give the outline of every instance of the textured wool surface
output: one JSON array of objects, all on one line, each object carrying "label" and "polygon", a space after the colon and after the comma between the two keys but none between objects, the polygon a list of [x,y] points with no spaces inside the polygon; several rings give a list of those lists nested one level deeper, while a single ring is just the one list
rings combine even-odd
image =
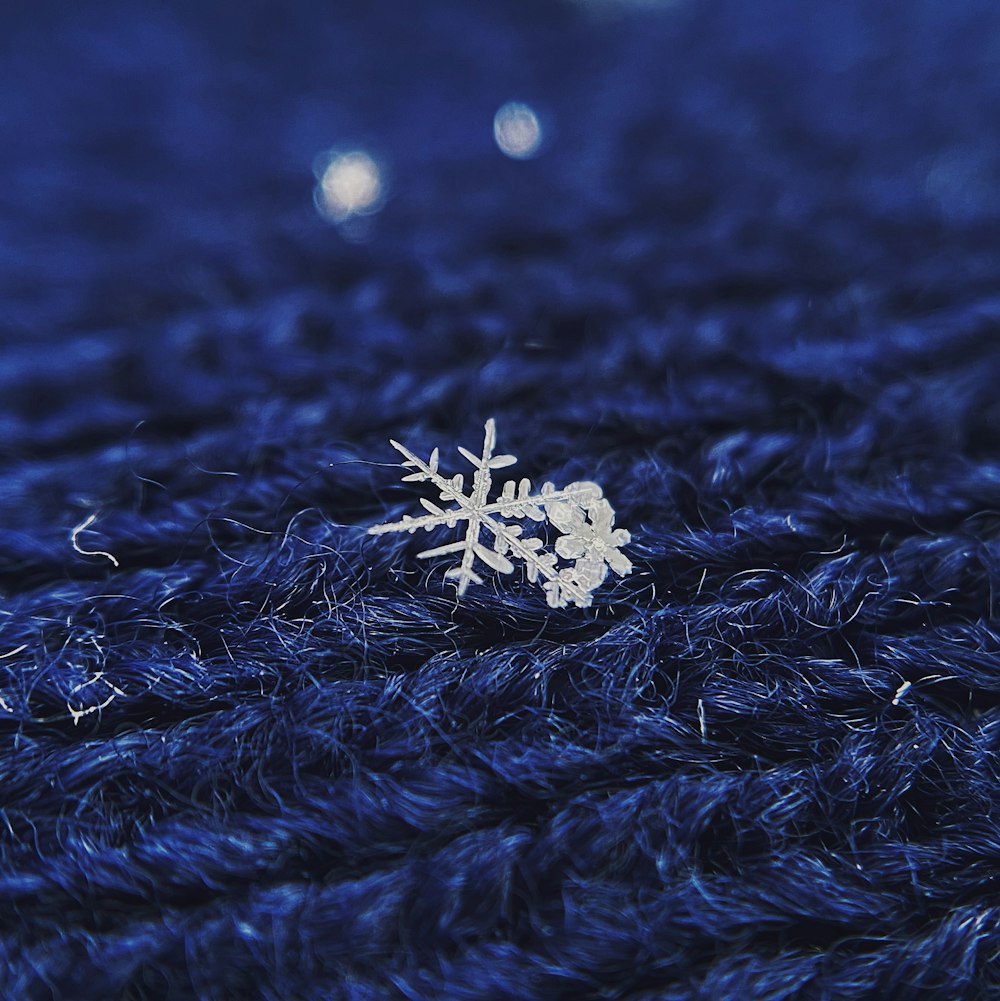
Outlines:
[{"label": "textured wool surface", "polygon": [[[986,999],[1000,995],[1000,116],[1000,9],[991,1],[753,0],[294,3],[10,3],[0,16],[0,997],[45,999],[567,999]],[[458,602],[442,561],[417,561],[416,552],[451,535],[368,537],[366,527],[417,509],[421,485],[401,482],[391,437],[457,471],[492,415],[517,477],[599,481],[630,532],[633,574],[599,588],[592,608],[553,610],[523,576],[488,577]],[[364,149],[381,170],[387,196],[379,212],[337,227],[315,211],[313,161],[328,149]],[[535,108],[545,139],[534,160],[507,159],[493,142],[493,113],[511,99]]]}]

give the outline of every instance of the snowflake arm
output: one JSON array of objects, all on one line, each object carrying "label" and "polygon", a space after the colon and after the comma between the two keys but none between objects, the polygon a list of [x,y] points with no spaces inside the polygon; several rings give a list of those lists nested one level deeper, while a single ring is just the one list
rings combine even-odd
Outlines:
[{"label": "snowflake arm", "polygon": [[[471,492],[466,493],[463,475],[445,477],[439,470],[439,450],[435,448],[426,463],[397,441],[389,442],[404,458],[403,466],[414,471],[403,477],[403,481],[432,483],[442,502],[456,505],[446,509],[422,497],[420,502],[428,514],[370,527],[369,534],[427,531],[444,526],[455,529],[460,521],[466,524],[463,539],[419,552],[418,559],[462,553],[461,563],[446,571],[446,577],[456,581],[460,597],[471,583],[483,582],[474,569],[476,559],[503,575],[515,571],[510,556],[523,561],[529,581],[543,580],[548,602],[552,607],[563,607],[570,602],[584,608],[591,603],[591,592],[605,580],[609,568],[622,577],[632,570],[631,563],[619,549],[631,539],[627,531],[613,528],[614,512],[597,483],[577,482],[557,491],[552,483],[544,483],[540,493],[533,494],[529,479],[505,483],[498,501],[489,501],[493,471],[516,463],[515,455],[494,455],[496,444],[495,421],[487,420],[481,457],[459,446],[460,453],[475,467]],[[545,550],[542,538],[522,537],[523,526],[509,523],[508,519],[547,521],[564,534],[557,541],[555,554]],[[495,538],[492,550],[479,541],[483,528]],[[558,556],[577,560],[572,566],[558,566]]]},{"label": "snowflake arm", "polygon": [[[476,556],[489,564],[489,559],[484,559],[483,554],[489,552],[478,543],[483,520],[482,509],[487,500],[492,482],[491,471],[491,461],[496,439],[494,422],[491,418],[486,422],[482,457],[478,462],[473,454],[464,449],[458,449],[476,468],[474,475],[472,492],[468,499],[469,518],[464,543],[462,562],[458,568],[452,568],[446,572],[446,577],[457,580],[458,594],[462,597],[470,582],[481,583],[482,579],[472,569]],[[493,567],[502,573],[512,572],[514,566],[505,559],[502,564]]]}]

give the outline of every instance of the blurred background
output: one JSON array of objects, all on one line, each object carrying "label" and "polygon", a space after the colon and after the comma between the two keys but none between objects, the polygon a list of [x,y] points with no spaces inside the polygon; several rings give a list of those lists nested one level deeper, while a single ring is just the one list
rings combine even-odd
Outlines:
[{"label": "blurred background", "polygon": [[[992,3],[730,0],[530,0],[333,3],[9,3],[0,15],[0,520],[24,534],[6,572],[21,577],[88,514],[102,509],[148,555],[171,524],[180,539],[249,483],[241,514],[271,518],[276,499],[257,496],[256,475],[286,491],[303,478],[321,486],[331,460],[370,455],[404,424],[476,435],[484,416],[510,414],[507,447],[526,447],[541,426],[589,426],[598,455],[616,442],[655,442],[708,402],[716,428],[736,424],[774,371],[857,388],[942,325],[934,320],[949,310],[948,351],[982,339],[981,324],[996,314],[1000,180],[1000,14]],[[800,427],[809,414],[780,415],[781,389],[762,406],[772,424]],[[995,403],[980,399],[979,433],[995,430]],[[321,487],[287,509],[332,500]],[[352,521],[352,497],[339,496],[337,518]],[[912,441],[953,434],[913,427]]]}]

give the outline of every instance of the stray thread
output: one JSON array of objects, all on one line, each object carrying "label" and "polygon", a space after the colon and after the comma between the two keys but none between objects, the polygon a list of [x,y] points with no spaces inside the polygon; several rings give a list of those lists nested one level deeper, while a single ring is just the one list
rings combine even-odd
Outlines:
[{"label": "stray thread", "polygon": [[116,568],[120,566],[119,561],[111,553],[101,550],[96,550],[88,551],[80,547],[78,543],[78,537],[84,531],[96,520],[97,514],[91,514],[82,522],[73,529],[71,535],[71,540],[74,550],[83,555],[92,556],[103,556],[109,559]]},{"label": "stray thread", "polygon": [[102,702],[83,709],[74,709],[67,701],[67,708],[76,726],[83,717],[107,707],[118,696],[125,696],[125,692],[104,678],[104,671],[97,671],[93,678],[74,687],[70,694],[74,694],[98,682],[102,683],[109,689],[111,694]]}]

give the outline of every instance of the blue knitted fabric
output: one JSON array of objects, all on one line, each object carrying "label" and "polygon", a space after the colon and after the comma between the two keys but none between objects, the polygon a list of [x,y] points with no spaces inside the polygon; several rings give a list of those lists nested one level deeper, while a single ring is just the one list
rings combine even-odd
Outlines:
[{"label": "blue knitted fabric", "polygon": [[[994,0],[461,0],[265,3],[3,2],[0,27],[0,997],[16,1001],[173,999],[303,1001],[986,999],[1000,996],[1000,13]],[[598,481],[631,535],[632,575],[608,578],[589,608],[553,609],[520,570],[455,594],[446,559],[416,559],[452,534],[368,536],[367,527],[418,510],[423,485],[403,482],[390,437],[459,470],[458,444],[477,450],[487,417],[532,482]],[[362,150],[379,169],[385,197],[371,214],[338,220],[317,213],[313,187],[332,150]],[[534,108],[543,140],[533,159],[506,157],[493,137],[494,113],[509,100]]]}]

